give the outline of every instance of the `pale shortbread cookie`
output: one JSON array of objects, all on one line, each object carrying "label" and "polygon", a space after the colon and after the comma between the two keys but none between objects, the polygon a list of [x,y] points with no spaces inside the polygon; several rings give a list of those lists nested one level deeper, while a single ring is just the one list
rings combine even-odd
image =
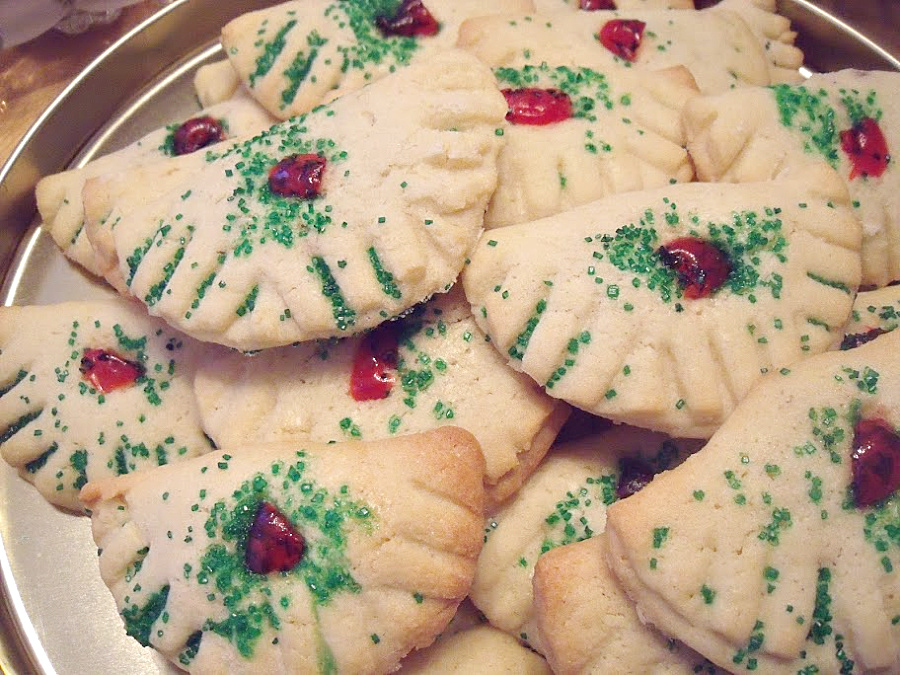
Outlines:
[{"label": "pale shortbread cookie", "polygon": [[673,441],[665,435],[618,425],[603,434],[554,447],[541,465],[516,496],[488,519],[484,547],[479,558],[470,598],[494,626],[525,642],[540,652],[545,652],[544,641],[537,627],[533,604],[532,579],[538,558],[551,549],[588,538],[604,530],[607,506],[616,500],[620,483],[629,482],[634,472],[619,462],[637,462],[649,475],[673,467],[698,447],[696,442]]},{"label": "pale shortbread cookie", "polygon": [[505,143],[498,160],[499,183],[485,216],[486,228],[510,225],[554,214],[608,195],[691,181],[693,169],[686,151],[681,126],[681,111],[688,100],[697,94],[696,86],[686,68],[673,68],[658,72],[638,71],[614,68],[602,72],[585,67],[549,64],[545,61],[519,67],[508,67],[492,62],[499,86],[503,91],[535,88],[562,91],[572,103],[573,117],[547,125],[509,124],[504,128]]},{"label": "pale shortbread cookie", "polygon": [[684,122],[688,137],[688,147],[701,180],[739,182],[766,180],[779,176],[804,174],[811,165],[824,162],[836,169],[847,183],[856,213],[863,223],[863,284],[881,286],[900,277],[900,169],[892,159],[880,177],[859,175],[851,178],[853,164],[842,146],[842,135],[867,118],[875,119],[886,141],[889,154],[900,149],[900,99],[896,96],[900,83],[900,73],[846,70],[835,73],[814,75],[802,86],[781,85],[763,89],[749,88],[714,97],[696,97],[684,109]]},{"label": "pale shortbread cookie", "polygon": [[[460,28],[458,44],[495,66],[517,67],[546,61],[551,64],[588,67],[603,72],[627,67],[656,70],[677,66],[687,66],[703,93],[719,93],[741,85],[767,85],[771,83],[770,64],[762,44],[746,22],[736,13],[716,8],[705,10],[647,10],[579,12],[564,11],[530,15],[514,14],[481,17],[464,22]],[[607,23],[615,20],[637,20],[646,24],[633,63],[617,55],[602,45],[597,36]]]},{"label": "pale shortbread cookie", "polygon": [[537,561],[533,578],[535,615],[547,659],[556,675],[576,675],[594,673],[628,673],[654,675],[673,674],[684,675],[724,673],[691,649],[642,623],[633,605],[606,564],[606,538],[603,533],[589,539],[552,549]]},{"label": "pale shortbread cookie", "polygon": [[[247,350],[360,332],[400,313],[453,283],[482,227],[484,208],[496,185],[496,156],[503,139],[494,132],[502,123],[507,108],[489,69],[470,55],[450,49],[425,64],[414,65],[330,104],[214,152],[196,153],[90,181],[84,190],[89,237],[103,264],[104,275],[119,289],[126,288],[154,313],[194,337]],[[279,196],[270,190],[268,175],[278,162],[297,155],[325,158],[319,197]]]},{"label": "pale shortbread cookie", "polygon": [[459,25],[469,17],[500,12],[534,12],[533,0],[424,0],[423,5],[439,24],[437,35],[405,37],[385,35],[376,23],[379,17],[390,16],[401,8],[401,2],[347,2],[343,0],[296,0],[242,15],[225,26],[222,31],[223,47],[240,79],[255,98],[275,116],[284,119],[307,112],[315,106],[370,83],[412,63],[427,60],[432,54],[455,45]]},{"label": "pale shortbread cookie", "polygon": [[[859,228],[840,179],[826,166],[800,180],[736,185],[696,183],[608,198],[550,218],[487,232],[480,240],[463,275],[464,288],[478,322],[515,369],[525,371],[551,394],[594,414],[684,437],[709,437],[756,381],[804,357],[838,346],[859,280]],[[679,246],[686,238],[689,245],[713,246],[730,261],[731,271],[711,297],[691,298],[660,252],[662,246]]]},{"label": "pale shortbread cookie", "polygon": [[[488,507],[498,505],[516,491],[538,465],[569,414],[568,406],[544,394],[529,378],[508,368],[477,326],[461,291],[431,301],[408,316],[382,326],[369,336],[349,338],[336,342],[308,343],[264,351],[253,356],[215,351],[200,361],[194,387],[205,430],[220,448],[251,442],[309,439],[322,442],[352,438],[372,440],[449,425],[464,427],[479,440],[486,462],[485,485]],[[385,398],[355,400],[351,390],[354,383],[375,387],[374,395],[387,394]],[[379,368],[372,367],[372,349],[377,352],[388,350],[394,353],[391,365],[383,359]],[[379,387],[375,377],[390,378],[393,384]]]},{"label": "pale shortbread cookie", "polygon": [[[613,0],[616,9],[628,11],[638,9],[694,9],[694,0]],[[564,8],[579,9],[584,0],[535,0],[536,11],[540,13],[553,12]]]},{"label": "pale shortbread cookie", "polygon": [[[36,188],[36,199],[43,226],[67,257],[98,277],[102,272],[84,230],[84,210],[82,192],[85,182],[91,178],[105,174],[131,171],[135,166],[173,156],[174,133],[185,120],[181,120],[154,131],[122,149],[96,159],[79,168],[48,176],[39,181]],[[252,135],[274,124],[276,120],[247,95],[239,95],[199,111],[193,117],[210,116],[222,125],[227,139]]]},{"label": "pale shortbread cookie", "polygon": [[[135,304],[117,300],[102,302],[73,302],[54,305],[0,308],[0,454],[51,503],[70,510],[81,510],[78,492],[87,481],[124,474],[193,457],[212,448],[203,433],[191,386],[198,344],[147,315]],[[111,361],[85,373],[79,371],[104,358],[89,350],[103,350],[135,365],[123,367],[134,379],[124,376],[122,388],[112,388],[107,366],[117,362]]]},{"label": "pale shortbread cookie", "polygon": [[893,285],[870,291],[859,292],[856,297],[851,314],[851,318],[845,329],[845,336],[841,346],[842,349],[849,349],[869,341],[882,334],[893,330],[900,326],[900,286]]},{"label": "pale shortbread cookie", "polygon": [[489,625],[478,625],[456,633],[446,638],[441,637],[432,645],[407,657],[397,672],[401,675],[449,674],[464,675],[553,675],[545,659],[521,644],[514,638],[506,633]]},{"label": "pale shortbread cookie", "polygon": [[[240,447],[157,470],[88,484],[81,495],[91,512],[94,538],[100,550],[100,574],[114,596],[128,633],[191,673],[245,673],[390,672],[410,650],[430,644],[451,619],[469,589],[482,537],[483,464],[476,440],[466,432],[450,427],[375,443],[349,442],[334,445],[286,443]],[[264,504],[302,539],[303,549],[298,561],[296,546],[281,545],[257,522]],[[252,542],[273,546],[280,562],[258,554]]]},{"label": "pale shortbread cookie", "polygon": [[204,65],[198,68],[194,76],[194,89],[201,106],[206,107],[225,101],[239,92],[241,85],[240,78],[228,58],[217,62]]},{"label": "pale shortbread cookie", "polygon": [[881,425],[883,442],[868,443],[871,433],[866,431],[861,453],[879,453],[865,471],[896,476],[890,453],[895,452],[900,414],[900,371],[897,366],[900,332],[892,332],[854,350],[818,355],[764,381],[744,400],[709,443],[677,469],[662,475],[641,492],[610,507],[607,524],[608,560],[644,621],[681,640],[722,667],[737,672],[785,673],[900,672],[900,580],[895,567],[900,564],[898,539],[900,496],[896,491],[871,506],[861,506],[851,481],[859,468],[852,457],[861,425]]},{"label": "pale shortbread cookie", "polygon": [[763,49],[769,63],[770,83],[798,83],[804,80],[799,70],[803,63],[803,52],[795,46],[796,32],[791,29],[791,21],[777,13],[776,0],[721,0],[715,7],[719,10],[726,10],[738,14],[747,24],[756,36]]}]

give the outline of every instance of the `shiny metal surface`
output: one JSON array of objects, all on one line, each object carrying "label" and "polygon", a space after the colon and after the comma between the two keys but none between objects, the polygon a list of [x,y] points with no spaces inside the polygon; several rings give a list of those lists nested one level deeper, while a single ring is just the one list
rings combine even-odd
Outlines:
[{"label": "shiny metal surface", "polygon": [[[4,304],[42,304],[99,295],[110,292],[69,265],[36,224],[33,188],[38,178],[122,146],[148,131],[196,109],[190,76],[197,65],[218,55],[216,39],[220,27],[232,17],[270,3],[265,0],[180,0],[133,31],[84,71],[38,121],[0,172],[0,274],[3,278],[2,297]],[[174,673],[178,670],[125,635],[112,599],[99,578],[89,520],[65,514],[48,505],[5,464],[0,466],[0,672],[81,675],[96,673]],[[851,66],[900,70],[900,55],[875,44],[808,0],[780,0],[779,9],[793,21],[810,66],[817,71]]]}]

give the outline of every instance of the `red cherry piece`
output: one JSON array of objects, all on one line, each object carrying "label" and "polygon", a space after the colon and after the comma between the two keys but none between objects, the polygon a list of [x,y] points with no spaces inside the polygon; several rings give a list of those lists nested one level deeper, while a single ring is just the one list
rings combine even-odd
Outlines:
[{"label": "red cherry piece", "polygon": [[877,327],[861,333],[849,334],[844,337],[840,345],[840,350],[847,350],[855,348],[867,343],[888,332],[880,327]]},{"label": "red cherry piece", "polygon": [[579,9],[587,11],[610,10],[616,10],[617,8],[614,0],[580,0]]},{"label": "red cherry piece", "polygon": [[635,458],[623,458],[619,464],[620,473],[617,488],[617,495],[619,499],[623,499],[639,491],[653,480],[655,473],[652,467],[643,460]]},{"label": "red cherry piece", "polygon": [[855,427],[852,456],[852,488],[856,507],[868,507],[884,499],[894,493],[900,485],[900,440],[895,429],[884,420],[876,418],[860,420]]},{"label": "red cherry piece", "polygon": [[114,352],[101,349],[85,349],[81,360],[80,371],[84,379],[100,392],[106,393],[132,385],[145,374],[144,367],[139,363],[125,359]]},{"label": "red cherry piece", "polygon": [[321,193],[321,185],[326,165],[326,158],[313,154],[289,155],[279,161],[269,172],[268,184],[272,193],[285,197],[298,197],[304,199],[313,199]]},{"label": "red cherry piece", "polygon": [[175,154],[180,155],[189,154],[209,145],[224,140],[225,134],[223,127],[218,121],[209,116],[203,116],[190,119],[183,123],[174,133],[173,145]]},{"label": "red cherry piece", "polygon": [[730,274],[732,266],[727,254],[714,245],[702,239],[691,237],[684,237],[672,241],[658,249],[658,253],[666,266],[674,270],[686,298],[696,299],[710,296],[724,284]]},{"label": "red cherry piece", "polygon": [[295,530],[289,519],[274,506],[267,502],[261,502],[249,531],[245,555],[245,564],[250,571],[259,574],[268,574],[272,572],[286,572],[294,568],[301,560],[305,544],[303,537]]},{"label": "red cherry piece", "polygon": [[573,109],[571,100],[567,94],[557,89],[523,88],[519,89],[504,89],[502,92],[508,104],[507,120],[514,124],[531,125],[545,125],[563,121],[573,116]]},{"label": "red cherry piece", "polygon": [[850,180],[861,176],[880,177],[886,169],[890,159],[887,143],[877,122],[870,118],[864,118],[850,129],[840,132],[841,147],[851,162]]},{"label": "red cherry piece", "polygon": [[631,62],[636,61],[636,53],[641,43],[644,29],[646,25],[645,22],[637,20],[615,19],[604,24],[597,36],[603,46],[619,57]]},{"label": "red cherry piece", "polygon": [[393,17],[380,16],[376,18],[376,24],[385,36],[400,36],[404,37],[425,36],[435,36],[439,30],[439,24],[423,3],[422,0],[403,0]]},{"label": "red cherry piece", "polygon": [[396,380],[394,372],[397,367],[399,340],[399,325],[394,323],[386,323],[365,335],[359,345],[355,355],[350,382],[350,394],[355,401],[377,400],[386,398],[390,393]]}]

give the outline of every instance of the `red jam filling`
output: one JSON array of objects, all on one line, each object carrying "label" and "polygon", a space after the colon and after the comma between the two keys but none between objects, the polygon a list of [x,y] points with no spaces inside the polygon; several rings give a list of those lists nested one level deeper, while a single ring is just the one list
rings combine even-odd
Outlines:
[{"label": "red jam filling", "polygon": [[326,165],[326,159],[316,154],[296,154],[285,157],[281,160],[270,170],[268,180],[269,187],[272,193],[285,197],[296,197],[304,199],[313,199],[321,194],[321,186]]},{"label": "red jam filling", "polygon": [[658,249],[658,253],[666,266],[675,271],[679,283],[686,298],[693,299],[709,297],[725,283],[731,271],[731,264],[727,255],[716,246],[702,239],[691,237],[684,237],[672,241]]},{"label": "red jam filling", "polygon": [[350,383],[350,394],[355,401],[363,401],[383,399],[389,395],[396,380],[395,372],[397,367],[399,342],[399,325],[395,323],[385,323],[364,336],[357,349],[354,360]]},{"label": "red jam filling", "polygon": [[655,473],[652,467],[643,460],[635,458],[623,458],[619,463],[620,472],[617,487],[617,498],[623,499],[641,490],[653,480]]},{"label": "red jam filling", "polygon": [[608,10],[613,10],[617,9],[614,0],[580,0],[579,6],[581,10],[589,11]]},{"label": "red jam filling", "polygon": [[435,36],[439,30],[439,24],[423,3],[422,0],[403,0],[394,16],[390,17],[380,16],[376,18],[376,24],[385,36],[400,36],[404,37],[425,36]]},{"label": "red jam filling", "polygon": [[104,394],[118,389],[133,385],[138,379],[144,375],[144,369],[142,365],[136,362],[125,359],[114,352],[101,349],[86,349],[83,353],[80,366],[80,371],[84,379],[93,387]]},{"label": "red jam filling", "polygon": [[225,134],[223,127],[218,121],[209,116],[203,116],[190,119],[183,123],[174,133],[173,143],[175,155],[189,154],[209,145],[224,140]]},{"label": "red jam filling", "polygon": [[847,350],[855,348],[867,343],[888,332],[878,326],[862,333],[849,334],[844,337],[840,346],[840,350]]},{"label": "red jam filling", "polygon": [[636,53],[641,44],[645,23],[638,20],[616,19],[606,22],[597,36],[602,45],[614,54],[625,60],[632,62],[636,61]]},{"label": "red jam filling", "polygon": [[502,90],[509,109],[506,118],[511,124],[534,125],[546,125],[570,119],[573,115],[573,109],[571,100],[567,94],[556,89],[526,88],[519,89],[506,89]]},{"label": "red jam filling", "polygon": [[852,456],[852,488],[856,507],[868,507],[886,498],[895,492],[900,485],[900,438],[895,430],[884,419],[862,419],[855,426]]},{"label": "red jam filling", "polygon": [[287,572],[294,568],[301,560],[305,544],[303,537],[297,532],[287,517],[269,502],[261,502],[248,533],[245,555],[245,564],[250,571],[259,574],[268,574],[272,572]]},{"label": "red jam filling", "polygon": [[877,122],[870,118],[864,118],[850,129],[840,132],[841,146],[842,150],[846,153],[851,163],[850,179],[862,176],[880,177],[885,171],[890,160],[890,156],[885,138]]}]

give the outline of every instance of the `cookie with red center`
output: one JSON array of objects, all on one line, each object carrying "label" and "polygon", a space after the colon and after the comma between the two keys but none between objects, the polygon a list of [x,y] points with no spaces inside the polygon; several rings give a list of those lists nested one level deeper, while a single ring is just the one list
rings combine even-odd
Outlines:
[{"label": "cookie with red center", "polygon": [[843,179],[858,217],[863,223],[863,285],[880,287],[900,277],[900,249],[896,235],[900,222],[900,169],[894,159],[900,147],[900,105],[895,94],[900,84],[900,73],[845,70],[839,72],[815,75],[801,85],[780,85],[767,89],[746,88],[713,97],[697,97],[685,107],[685,126],[688,136],[688,147],[700,178],[709,181],[749,182],[803,174],[810,165],[822,164],[833,168]]},{"label": "cookie with red center", "polygon": [[539,467],[515,496],[490,514],[485,531],[485,544],[479,558],[470,598],[492,624],[544,654],[545,648],[542,633],[537,629],[532,582],[535,566],[548,551],[601,534],[604,528],[607,507],[618,499],[619,488],[634,478],[632,467],[638,463],[644,466],[650,480],[655,473],[673,468],[700,446],[695,441],[674,441],[665,435],[622,425],[618,425],[602,433],[554,446]]},{"label": "cookie with red center", "polygon": [[[683,67],[659,73],[634,73],[623,69],[603,70],[550,61],[507,66],[505,54],[482,54],[482,48],[492,49],[492,42],[469,42],[475,36],[468,34],[460,39],[493,66],[497,81],[507,100],[509,110],[503,136],[505,143],[499,157],[499,182],[485,217],[487,227],[500,227],[556,213],[607,195],[689,181],[693,173],[686,153],[681,146],[680,109],[697,92],[688,72]],[[511,51],[528,50],[531,43],[508,41],[505,47]],[[466,25],[477,27],[480,19]]]},{"label": "cookie with red center", "polygon": [[839,178],[826,167],[794,181],[733,185],[696,183],[606,198],[551,217],[485,232],[461,278],[476,319],[511,366],[529,375],[550,394],[596,415],[685,437],[709,437],[758,380],[812,354],[838,347],[859,281],[860,229]]},{"label": "cookie with red center", "polygon": [[[346,2],[342,0],[295,0],[241,15],[223,27],[222,45],[239,79],[254,98],[272,114],[282,119],[305,113],[320,104],[362,87],[413,63],[426,61],[437,52],[454,46],[460,24],[466,19],[484,14],[484,4],[479,0],[392,0],[385,2]],[[534,12],[532,0],[494,0],[490,12],[504,13]]]},{"label": "cookie with red center", "polygon": [[475,438],[460,429],[446,428],[377,442],[315,443],[288,442],[239,446],[152,471],[87,483],[81,495],[91,512],[101,575],[116,601],[126,632],[141,644],[152,647],[181,668],[194,672],[304,672],[326,662],[337,672],[391,672],[409,651],[430,644],[449,622],[469,590],[483,535],[483,460]]},{"label": "cookie with red center", "polygon": [[707,445],[677,468],[662,475],[637,494],[610,507],[607,520],[608,562],[644,621],[691,646],[722,668],[793,674],[816,667],[820,672],[849,671],[851,662],[868,673],[900,669],[900,645],[896,640],[894,619],[900,612],[900,586],[895,569],[900,562],[900,547],[895,537],[900,489],[898,425],[900,421],[900,373],[896,361],[900,333],[891,332],[853,350],[823,353],[767,378],[747,396]]},{"label": "cookie with red center", "polygon": [[448,295],[435,298],[404,318],[385,323],[362,336],[321,344],[312,343],[269,350],[250,356],[234,352],[214,352],[201,360],[193,385],[206,432],[221,448],[254,441],[291,440],[324,442],[345,439],[373,440],[450,425],[464,427],[478,439],[485,457],[484,483],[489,507],[501,503],[515,493],[539,464],[569,413],[569,406],[546,395],[527,378],[510,370],[500,355],[484,339],[461,292],[453,291]]},{"label": "cookie with red center", "polygon": [[556,12],[565,9],[588,11],[611,10],[619,9],[628,11],[642,9],[694,9],[694,0],[535,0],[535,6],[538,13]]},{"label": "cookie with red center", "polygon": [[54,305],[0,308],[0,454],[52,504],[79,512],[78,491],[87,481],[144,470],[163,464],[174,463],[212,449],[205,437],[191,387],[200,345],[122,299],[97,302],[71,302]]},{"label": "cookie with red center", "polygon": [[[102,271],[84,229],[84,209],[82,193],[85,182],[91,178],[110,172],[126,171],[137,165],[154,162],[177,154],[175,137],[179,129],[194,128],[194,146],[202,135],[205,148],[215,139],[251,135],[268,127],[276,120],[248,96],[237,96],[232,99],[217,103],[187,120],[180,120],[150,133],[129,146],[98,158],[81,167],[44,177],[37,183],[36,194],[37,204],[44,228],[67,257],[93,274],[100,276]],[[186,149],[187,135],[183,132],[185,139],[182,143],[182,150]],[[218,125],[218,133],[212,130],[212,124]]]},{"label": "cookie with red center", "polygon": [[446,291],[456,278],[483,224],[483,211],[496,185],[496,157],[503,140],[496,132],[508,109],[489,69],[470,55],[448,49],[427,63],[414,64],[361,90],[248,138],[244,137],[206,151],[98,177],[85,187],[86,229],[105,277],[178,329],[200,339],[251,351],[311,339],[348,336],[372,328],[438,292]]}]

